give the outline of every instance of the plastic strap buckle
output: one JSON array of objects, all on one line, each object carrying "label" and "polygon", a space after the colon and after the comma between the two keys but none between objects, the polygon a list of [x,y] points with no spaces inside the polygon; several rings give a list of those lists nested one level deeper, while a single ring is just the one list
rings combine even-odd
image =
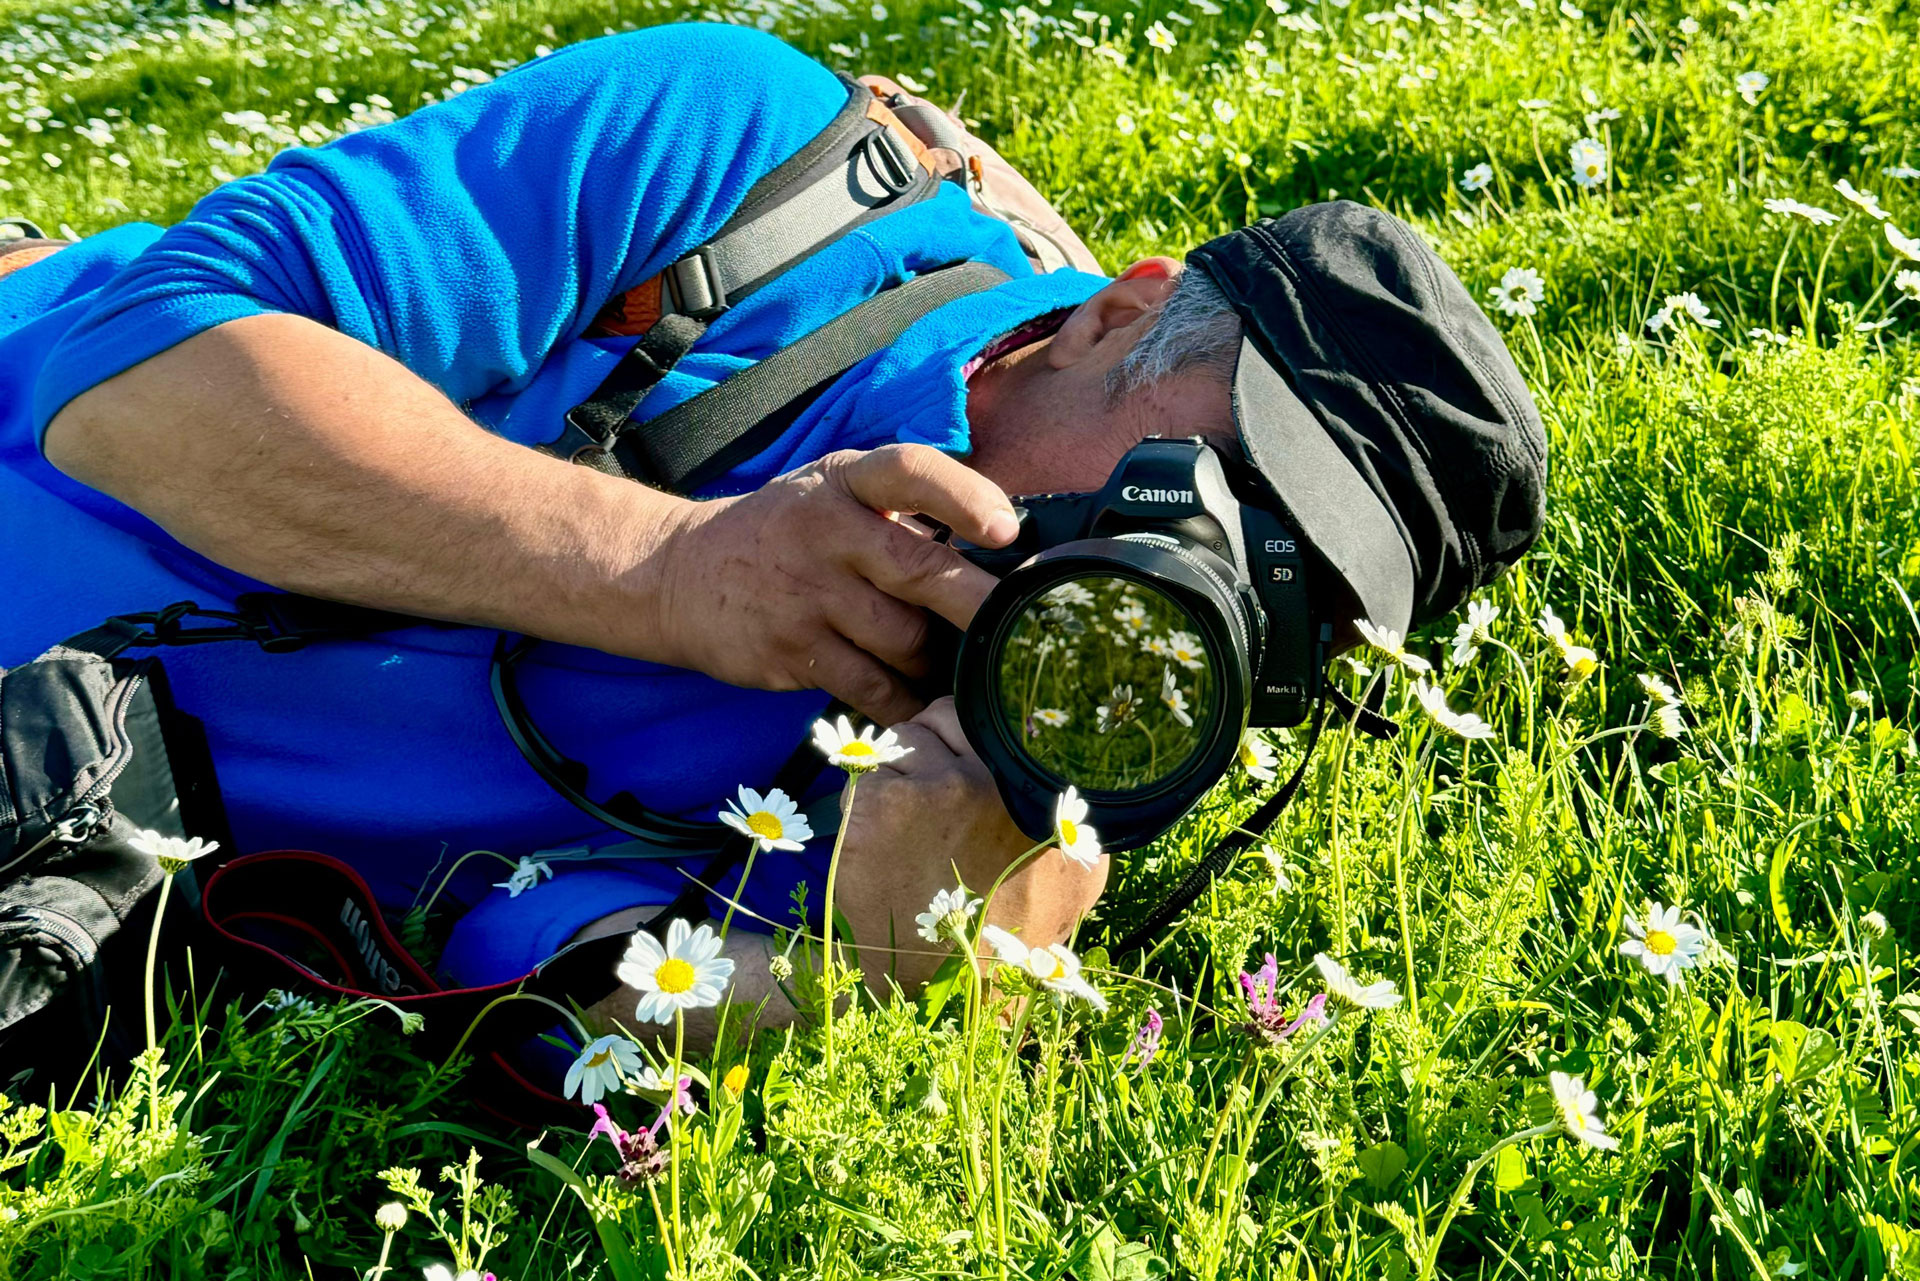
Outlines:
[{"label": "plastic strap buckle", "polygon": [[674,311],[700,321],[711,320],[726,310],[729,304],[725,287],[718,270],[710,245],[703,245],[670,265],[661,273]]},{"label": "plastic strap buckle", "polygon": [[888,200],[905,193],[914,183],[918,170],[917,163],[900,140],[888,128],[880,127],[873,132],[861,147],[861,151],[873,176],[888,193]]}]

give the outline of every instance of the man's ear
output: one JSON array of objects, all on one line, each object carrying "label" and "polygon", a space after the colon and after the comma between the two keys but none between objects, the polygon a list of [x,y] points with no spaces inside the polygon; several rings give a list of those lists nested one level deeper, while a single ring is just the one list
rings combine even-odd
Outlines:
[{"label": "man's ear", "polygon": [[1172,293],[1182,265],[1169,257],[1150,257],[1132,264],[1108,285],[1075,309],[1048,345],[1048,361],[1051,368],[1064,368],[1095,356],[1107,357],[1106,346],[1120,344],[1112,359],[1131,346],[1138,335],[1134,330]]}]

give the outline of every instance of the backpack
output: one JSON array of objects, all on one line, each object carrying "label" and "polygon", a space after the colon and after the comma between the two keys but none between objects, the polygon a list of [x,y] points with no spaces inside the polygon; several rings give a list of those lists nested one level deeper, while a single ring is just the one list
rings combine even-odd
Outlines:
[{"label": "backpack", "polygon": [[[146,956],[163,871],[139,839],[150,834],[217,841],[219,850],[179,871],[158,942],[169,959],[192,947],[223,962],[229,980],[319,996],[376,996],[425,1019],[421,1035],[443,1054],[463,1043],[476,1051],[475,1097],[510,1122],[539,1125],[570,1116],[572,1105],[521,1073],[510,1050],[554,1022],[550,1006],[510,998],[526,993],[585,1005],[611,989],[624,935],[577,943],[523,978],[481,989],[444,990],[406,948],[353,868],[320,852],[234,853],[201,724],[173,702],[156,648],[201,643],[254,643],[271,653],[424,624],[428,620],[277,593],[255,593],[220,611],[181,601],[156,611],[118,616],[0,675],[0,1087],[14,1093],[28,1078],[66,1079],[92,1061],[122,1063],[138,1051]],[[882,81],[872,86],[844,77],[849,100],[821,134],[758,182],[715,237],[602,308],[588,333],[639,337],[590,399],[567,414],[565,433],[542,448],[578,463],[686,493],[759,450],[833,381],[937,307],[1007,279],[988,263],[956,262],[885,290],[782,350],[642,425],[630,419],[639,401],[727,308],[854,228],[929,197],[947,180],[967,186],[977,208],[1009,222],[1036,265],[1099,266],[1025,181],[942,112]],[[709,860],[657,921],[704,914],[706,889],[746,854],[746,841],[722,827],[650,814],[629,795],[589,798],[586,767],[561,755],[531,721],[513,683],[515,666],[536,641],[502,635],[495,649],[490,683],[503,723],[529,764],[567,800],[609,826]],[[822,767],[819,756],[803,743],[771,782],[798,796]]]}]

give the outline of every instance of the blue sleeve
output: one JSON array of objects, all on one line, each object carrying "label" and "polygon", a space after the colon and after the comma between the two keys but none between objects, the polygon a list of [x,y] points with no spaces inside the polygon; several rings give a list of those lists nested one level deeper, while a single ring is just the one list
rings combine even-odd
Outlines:
[{"label": "blue sleeve", "polygon": [[34,390],[35,434],[75,395],[202,331],[241,317],[278,311],[312,318],[393,356],[456,402],[523,385],[554,345],[580,334],[602,305],[715,233],[751,185],[816,135],[846,101],[846,90],[830,71],[770,36],[736,26],[681,24],[592,40],[562,50],[395,123],[277,156],[266,171],[217,188],[126,267],[52,351]]}]

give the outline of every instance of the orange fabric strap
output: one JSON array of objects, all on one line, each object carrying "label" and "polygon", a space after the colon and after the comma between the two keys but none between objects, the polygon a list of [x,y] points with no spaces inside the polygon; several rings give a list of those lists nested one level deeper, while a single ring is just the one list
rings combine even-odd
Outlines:
[{"label": "orange fabric strap", "polygon": [[66,242],[52,242],[10,250],[0,250],[0,280],[11,273],[50,256],[66,246]]}]

